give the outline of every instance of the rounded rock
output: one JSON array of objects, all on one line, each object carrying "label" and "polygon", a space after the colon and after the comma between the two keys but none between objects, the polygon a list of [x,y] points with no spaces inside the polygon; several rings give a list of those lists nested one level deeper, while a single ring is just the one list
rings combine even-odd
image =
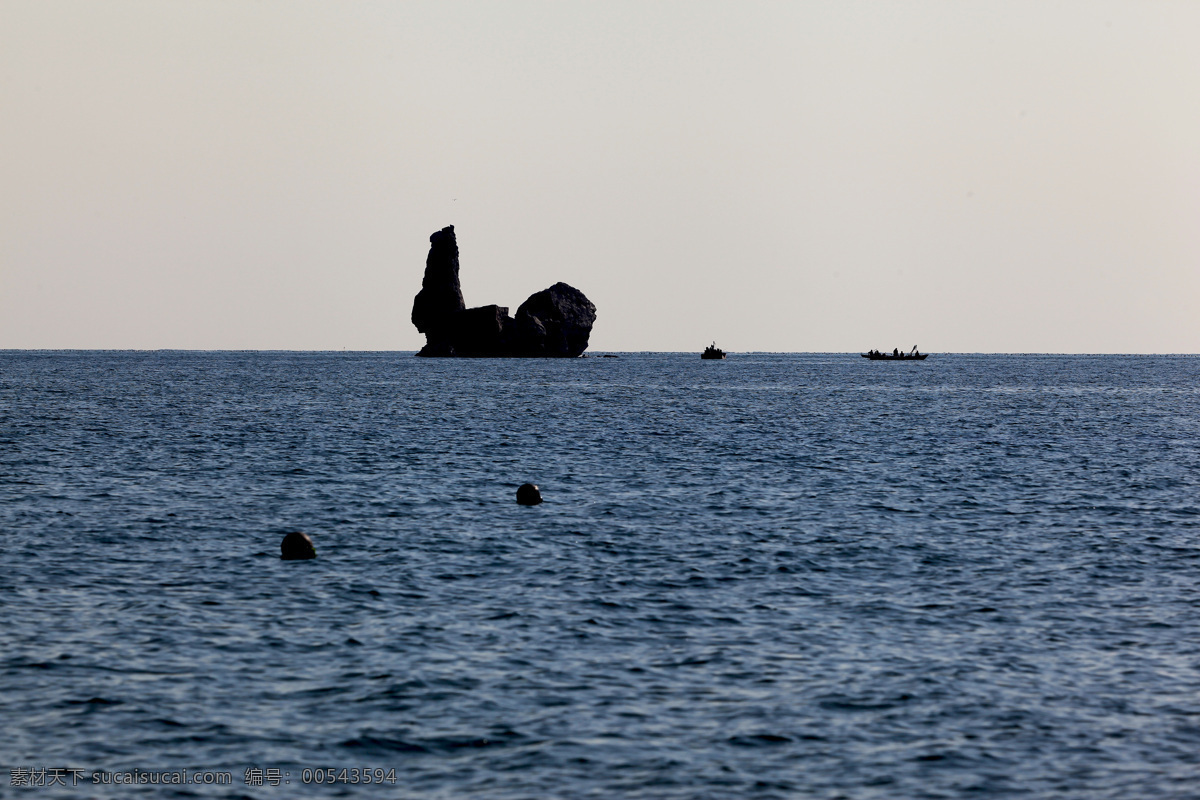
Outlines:
[{"label": "rounded rock", "polygon": [[529,482],[520,486],[517,490],[516,496],[518,504],[525,505],[536,505],[543,502],[538,486]]},{"label": "rounded rock", "polygon": [[311,538],[307,534],[297,531],[287,533],[281,543],[281,560],[297,560],[312,559],[316,557],[315,549]]}]

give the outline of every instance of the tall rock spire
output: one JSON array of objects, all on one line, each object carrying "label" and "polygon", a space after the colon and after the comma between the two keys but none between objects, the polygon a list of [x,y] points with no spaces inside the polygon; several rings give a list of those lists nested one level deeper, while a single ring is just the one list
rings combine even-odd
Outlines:
[{"label": "tall rock spire", "polygon": [[418,331],[427,335],[427,348],[436,343],[442,345],[447,337],[448,329],[454,316],[465,309],[459,278],[459,253],[453,226],[446,227],[430,236],[431,245],[427,258],[421,291],[415,297],[411,318]]}]

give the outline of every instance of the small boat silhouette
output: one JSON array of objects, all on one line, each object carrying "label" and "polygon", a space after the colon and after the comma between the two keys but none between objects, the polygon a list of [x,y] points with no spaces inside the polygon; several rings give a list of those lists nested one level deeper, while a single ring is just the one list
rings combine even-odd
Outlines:
[{"label": "small boat silhouette", "polygon": [[724,351],[716,347],[714,343],[706,348],[701,355],[701,358],[706,360],[725,359],[726,355]]},{"label": "small boat silhouette", "polygon": [[910,353],[905,354],[896,349],[891,353],[882,353],[876,350],[872,350],[860,355],[871,360],[923,360],[927,358],[927,354],[920,354],[915,345]]}]

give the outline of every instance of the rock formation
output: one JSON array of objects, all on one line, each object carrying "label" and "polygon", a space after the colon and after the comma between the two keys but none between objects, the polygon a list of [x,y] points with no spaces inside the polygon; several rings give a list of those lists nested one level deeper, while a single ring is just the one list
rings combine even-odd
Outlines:
[{"label": "rock formation", "polygon": [[281,543],[281,560],[301,560],[312,559],[316,557],[315,549],[311,538],[303,532],[295,531],[287,533]]},{"label": "rock formation", "polygon": [[418,331],[426,335],[427,343],[420,355],[452,355],[449,339],[453,327],[451,323],[458,313],[465,310],[459,279],[459,255],[453,225],[431,235],[430,239],[431,245],[427,259],[422,288],[415,298],[411,318]]},{"label": "rock formation", "polygon": [[516,498],[518,504],[529,506],[540,504],[544,501],[540,493],[539,487],[535,484],[526,483],[522,485],[517,489]]},{"label": "rock formation", "polygon": [[411,321],[428,340],[418,356],[511,357],[577,357],[586,350],[591,329],[596,317],[596,308],[581,291],[561,282],[531,296],[519,307],[515,318],[509,315],[507,307],[490,305],[466,309],[459,282],[459,255],[453,225],[432,234],[422,286],[414,301]]}]

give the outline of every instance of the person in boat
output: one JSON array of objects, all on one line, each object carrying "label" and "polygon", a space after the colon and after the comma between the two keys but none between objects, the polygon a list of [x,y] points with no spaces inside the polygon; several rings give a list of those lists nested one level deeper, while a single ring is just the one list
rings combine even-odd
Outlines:
[{"label": "person in boat", "polygon": [[900,356],[898,348],[894,348],[893,352],[893,356],[898,357]]}]

